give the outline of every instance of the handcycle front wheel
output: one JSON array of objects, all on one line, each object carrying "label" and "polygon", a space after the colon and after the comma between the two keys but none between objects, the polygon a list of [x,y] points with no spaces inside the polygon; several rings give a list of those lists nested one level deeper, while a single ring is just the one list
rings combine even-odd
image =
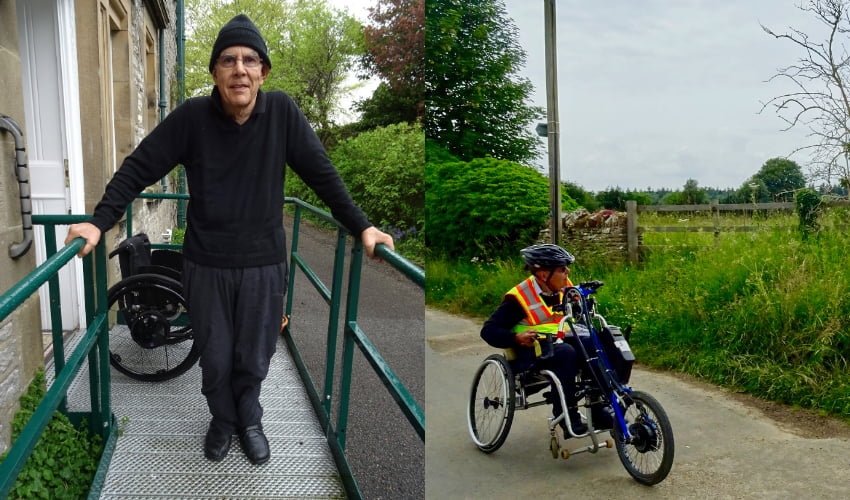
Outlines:
[{"label": "handcycle front wheel", "polygon": [[495,354],[487,357],[477,370],[472,383],[467,416],[470,435],[477,447],[485,453],[491,453],[497,450],[504,442],[510,430],[515,409],[515,380],[510,367],[503,355]]},{"label": "handcycle front wheel", "polygon": [[193,366],[201,354],[195,347],[194,337],[188,314],[188,308],[182,292],[182,285],[174,279],[158,274],[139,274],[125,278],[109,289],[108,294],[109,319],[111,323],[109,343],[110,364],[120,372],[134,379],[144,381],[163,381],[179,376]]},{"label": "handcycle front wheel", "polygon": [[649,394],[639,391],[633,391],[629,396],[632,402],[625,411],[625,420],[632,438],[627,444],[622,438],[622,433],[615,429],[612,433],[615,439],[615,444],[619,458],[629,474],[639,483],[650,486],[663,481],[670,471],[674,458],[674,442],[671,424],[661,404]]}]

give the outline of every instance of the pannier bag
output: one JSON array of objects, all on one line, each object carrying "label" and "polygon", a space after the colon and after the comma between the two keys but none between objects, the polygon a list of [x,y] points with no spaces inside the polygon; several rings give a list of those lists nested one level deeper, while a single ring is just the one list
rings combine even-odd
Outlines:
[{"label": "pannier bag", "polygon": [[629,381],[632,368],[635,358],[628,343],[624,337],[618,326],[610,325],[600,331],[600,338],[606,355],[621,383],[625,384]]}]

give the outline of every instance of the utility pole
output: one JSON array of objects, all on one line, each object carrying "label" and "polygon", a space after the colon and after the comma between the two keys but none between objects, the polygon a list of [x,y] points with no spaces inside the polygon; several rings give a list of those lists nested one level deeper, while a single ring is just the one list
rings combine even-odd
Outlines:
[{"label": "utility pole", "polygon": [[545,26],[545,54],[547,101],[547,124],[550,194],[551,219],[550,228],[550,237],[553,244],[560,244],[561,226],[561,211],[559,151],[559,128],[557,87],[556,26],[555,0],[544,0],[545,4],[544,22]]}]

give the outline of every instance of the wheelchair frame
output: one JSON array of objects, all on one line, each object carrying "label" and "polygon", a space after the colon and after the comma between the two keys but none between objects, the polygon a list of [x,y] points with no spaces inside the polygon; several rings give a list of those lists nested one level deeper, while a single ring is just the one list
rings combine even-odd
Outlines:
[{"label": "wheelchair frame", "polygon": [[[596,312],[596,302],[591,296],[602,283],[588,282],[566,290],[563,303],[558,308],[566,313],[559,323],[559,334],[566,334],[567,330],[576,338],[577,351],[586,362],[588,373],[579,372],[576,400],[584,403],[588,431],[580,436],[573,432],[562,384],[554,373],[545,369],[531,369],[515,375],[504,356],[500,354],[491,355],[479,366],[473,379],[467,416],[468,430],[473,441],[480,450],[486,453],[493,453],[503,444],[510,430],[515,410],[548,404],[547,400],[531,401],[528,397],[547,385],[552,387],[561,403],[562,414],[548,418],[551,457],[566,459],[575,454],[586,452],[595,453],[602,448],[616,448],[622,464],[637,482],[647,485],[656,484],[666,478],[672,466],[674,451],[672,428],[662,406],[651,396],[621,383],[606,354],[594,324],[598,323],[602,330],[609,327],[605,319]],[[610,409],[613,419],[610,439],[600,440],[599,435],[609,429],[594,429],[593,409],[595,405]],[[570,450],[562,446],[556,430],[561,421],[565,422],[566,432],[573,438],[591,437],[591,444]],[[580,309],[579,318],[587,329],[595,352],[589,353],[581,340],[572,315],[572,299]],[[646,454],[660,452],[661,456],[656,468],[648,472],[641,469],[644,461],[654,462]],[[490,428],[490,413],[494,413],[495,433],[488,439],[482,439],[481,435]],[[483,380],[485,394],[482,398],[478,393]],[[486,417],[480,420],[478,413]]]}]

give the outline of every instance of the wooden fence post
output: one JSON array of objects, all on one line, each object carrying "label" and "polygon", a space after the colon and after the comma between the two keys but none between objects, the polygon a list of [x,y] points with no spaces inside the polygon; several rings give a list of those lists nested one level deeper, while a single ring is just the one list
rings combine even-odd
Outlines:
[{"label": "wooden fence post", "polygon": [[628,258],[631,263],[638,263],[638,236],[637,231],[638,225],[637,204],[635,200],[626,200],[627,222],[627,238]]},{"label": "wooden fence post", "polygon": [[715,246],[719,244],[720,230],[720,224],[719,201],[717,200],[710,200],[710,209],[711,211],[714,230],[714,242]]}]

